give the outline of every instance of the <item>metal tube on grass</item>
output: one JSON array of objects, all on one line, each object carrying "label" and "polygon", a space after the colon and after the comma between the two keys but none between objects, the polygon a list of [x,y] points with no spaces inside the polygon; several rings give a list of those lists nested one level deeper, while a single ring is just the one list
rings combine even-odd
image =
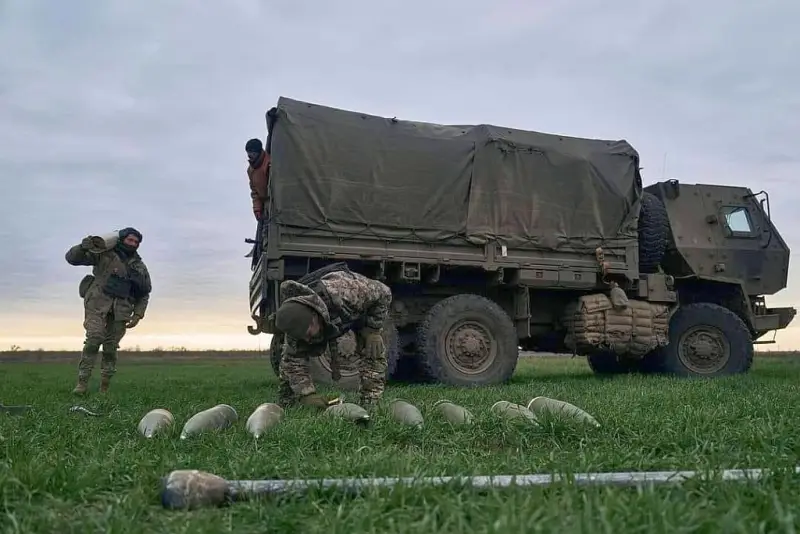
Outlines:
[{"label": "metal tube on grass", "polygon": [[[692,471],[617,472],[565,474],[539,474],[480,476],[405,477],[292,480],[227,480],[213,474],[195,470],[177,470],[162,478],[161,501],[164,508],[177,509],[190,509],[212,506],[218,506],[253,496],[269,495],[329,488],[351,491],[375,488],[440,486],[452,484],[477,488],[544,487],[562,483],[578,485],[596,485],[624,487],[654,485],[679,484],[692,479],[707,481],[755,481],[775,472],[769,469],[759,468],[755,469],[734,469],[708,472]],[[792,473],[800,475],[800,467],[796,467]]]}]

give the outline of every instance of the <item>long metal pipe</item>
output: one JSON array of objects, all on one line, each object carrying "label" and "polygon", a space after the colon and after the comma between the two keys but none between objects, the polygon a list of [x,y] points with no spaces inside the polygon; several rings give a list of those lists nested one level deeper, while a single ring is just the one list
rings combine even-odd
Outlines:
[{"label": "long metal pipe", "polygon": [[[693,479],[729,481],[755,481],[783,471],[763,468],[696,471],[605,472],[595,473],[501,475],[479,476],[406,477],[311,479],[227,480],[209,473],[193,470],[174,471],[162,479],[162,504],[168,508],[195,508],[200,506],[219,505],[229,501],[245,499],[250,496],[267,495],[321,488],[335,488],[348,491],[355,491],[372,488],[438,486],[450,484],[479,488],[492,488],[546,486],[561,482],[582,485],[631,486],[677,484]],[[800,474],[800,465],[792,470],[795,475]]]}]

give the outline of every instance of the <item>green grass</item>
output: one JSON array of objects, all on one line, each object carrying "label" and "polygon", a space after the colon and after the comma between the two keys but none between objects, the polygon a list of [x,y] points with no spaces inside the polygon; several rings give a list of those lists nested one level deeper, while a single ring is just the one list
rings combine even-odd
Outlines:
[{"label": "green grass", "polygon": [[[22,417],[0,416],[0,526],[6,532],[348,532],[793,532],[798,525],[796,499],[800,485],[795,477],[780,475],[755,483],[690,482],[680,486],[645,489],[560,487],[473,491],[442,488],[371,491],[359,498],[321,491],[306,497],[265,498],[217,509],[182,512],[164,510],[158,501],[159,478],[178,468],[197,468],[231,479],[315,477],[485,474],[763,467],[794,467],[800,448],[800,415],[796,410],[800,381],[800,358],[759,358],[749,376],[709,381],[634,376],[603,380],[593,377],[583,359],[529,359],[522,362],[510,386],[471,390],[424,386],[389,386],[384,399],[400,397],[413,401],[426,417],[426,428],[418,432],[400,427],[380,413],[369,431],[299,410],[287,411],[285,421],[257,444],[244,430],[244,421],[258,404],[275,400],[276,382],[265,361],[168,364],[121,364],[107,399],[95,393],[79,401],[71,395],[76,366],[61,364],[6,364],[0,373],[0,401],[6,404],[34,404],[36,410]],[[487,409],[499,399],[523,404],[539,394],[566,400],[591,412],[603,425],[599,430],[553,421],[538,429],[495,420]],[[191,414],[222,402],[234,405],[241,417],[235,428],[180,442],[176,435]],[[170,409],[177,419],[171,434],[146,440],[136,432],[137,422],[148,410],[158,407]],[[432,403],[444,397],[470,408],[477,417],[473,428],[450,428],[431,411]],[[78,403],[109,415],[100,419],[68,413],[68,407]]]}]

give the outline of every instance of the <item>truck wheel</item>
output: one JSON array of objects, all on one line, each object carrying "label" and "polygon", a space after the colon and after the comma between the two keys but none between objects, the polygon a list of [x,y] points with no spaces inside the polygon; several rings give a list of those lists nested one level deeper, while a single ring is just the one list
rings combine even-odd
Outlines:
[{"label": "truck wheel", "polygon": [[665,206],[659,198],[648,192],[643,192],[641,200],[641,207],[638,225],[639,262],[639,273],[648,274],[657,272],[666,250],[669,228],[669,220]]},{"label": "truck wheel", "polygon": [[430,382],[431,378],[427,376],[419,361],[417,348],[416,344],[417,340],[418,324],[406,325],[403,329],[399,331],[399,356],[397,364],[391,378],[394,381],[407,384],[418,384]]},{"label": "truck wheel", "polygon": [[516,330],[510,317],[499,305],[484,297],[472,294],[460,294],[441,300],[430,309],[418,327],[417,342],[421,367],[429,378],[441,383],[460,386],[476,386],[502,383],[510,379],[516,368],[519,350]]},{"label": "truck wheel", "polygon": [[[353,360],[355,344],[352,332],[348,332],[338,340],[344,361],[341,362],[341,373],[342,377],[337,386],[346,389],[358,389],[359,381]],[[315,384],[334,384],[331,375],[327,349],[321,358],[313,358],[310,362],[310,374]],[[283,340],[283,334],[274,334],[270,347],[270,362],[275,376],[279,378],[279,364],[282,356]]]},{"label": "truck wheel", "polygon": [[[311,359],[310,374],[315,384],[323,384],[346,390],[358,390],[360,386],[360,381],[355,353],[356,341],[354,332],[350,331],[343,335],[338,341],[343,360],[340,364],[341,379],[337,382],[332,380],[329,356],[327,349],[321,357]],[[387,356],[387,380],[394,374],[399,357],[398,336],[396,328],[391,320],[386,320],[383,331],[383,338]]]},{"label": "truck wheel", "polygon": [[695,376],[712,377],[739,374],[748,372],[752,365],[754,351],[750,333],[746,325],[736,314],[721,306],[710,303],[694,303],[680,307],[671,319],[669,329],[669,345],[659,348],[653,356],[659,372],[683,376]]},{"label": "truck wheel", "polygon": [[617,375],[634,373],[638,371],[638,361],[627,359],[618,359],[617,355],[612,352],[604,351],[587,355],[587,361],[591,370],[598,375]]}]

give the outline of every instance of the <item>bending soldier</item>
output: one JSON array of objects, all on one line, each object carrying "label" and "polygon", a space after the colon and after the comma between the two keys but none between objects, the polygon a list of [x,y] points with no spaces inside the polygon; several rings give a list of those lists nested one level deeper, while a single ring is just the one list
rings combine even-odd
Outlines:
[{"label": "bending soldier", "polygon": [[116,371],[117,351],[127,329],[135,327],[145,315],[152,287],[149,273],[137,250],[142,239],[141,233],[132,227],[119,230],[119,239],[114,247],[102,252],[93,252],[91,237],[85,238],[80,244],[70,248],[64,257],[71,266],[92,266],[92,275],[87,275],[81,283],[80,294],[84,301],[84,327],[86,335],[78,369],[78,381],[72,393],[81,394],[86,392],[96,359],[102,344],[101,379],[100,392],[107,391],[111,379]]},{"label": "bending soldier", "polygon": [[323,409],[327,407],[327,401],[317,394],[310,373],[310,358],[320,356],[325,349],[329,348],[334,374],[334,380],[338,379],[335,362],[338,356],[338,338],[351,329],[356,335],[356,353],[360,378],[360,402],[366,408],[374,406],[382,396],[386,380],[387,358],[381,331],[389,312],[392,297],[390,289],[382,283],[345,269],[327,273],[309,287],[295,281],[287,280],[281,284],[281,305],[275,315],[275,327],[285,335],[279,369],[280,386],[279,403],[286,406],[295,402]]}]

